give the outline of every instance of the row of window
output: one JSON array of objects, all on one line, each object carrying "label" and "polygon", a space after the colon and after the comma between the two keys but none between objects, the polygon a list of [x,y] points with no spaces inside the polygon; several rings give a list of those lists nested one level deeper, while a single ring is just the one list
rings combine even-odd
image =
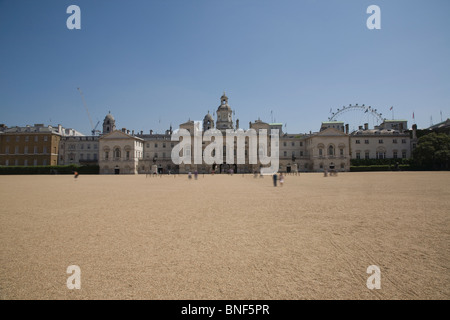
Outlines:
[{"label": "row of window", "polygon": [[[84,160],[90,161],[91,160],[97,160],[97,155],[95,152],[93,155],[93,159],[91,159],[91,154],[86,154],[86,159],[84,159],[84,154],[80,154],[79,160],[81,161]],[[75,161],[75,154],[71,153],[70,155],[69,153],[69,160],[71,161]],[[61,159],[62,161],[62,156]]]},{"label": "row of window", "polygon": [[[69,150],[76,150],[76,145],[74,144],[69,144],[68,149]],[[91,148],[91,144],[87,144],[86,147],[87,150],[90,150]],[[98,144],[93,144],[93,148],[95,151],[98,147]],[[80,149],[83,150],[84,150],[84,146],[85,146],[84,144],[80,144]],[[64,145],[62,145],[61,148],[64,149]]]},{"label": "row of window", "polygon": [[[27,154],[31,152],[31,148],[27,147],[29,146],[24,146],[23,149],[23,154]],[[37,146],[35,146],[34,145],[32,154],[38,154],[40,150],[41,149]],[[21,148],[18,147],[20,146],[15,146],[14,151],[15,152],[11,154],[20,154]],[[10,150],[9,146],[6,146],[5,149],[5,154],[10,154],[10,152],[13,150]],[[43,148],[42,146],[42,153],[45,154],[49,151],[45,145]],[[56,147],[54,147],[54,153],[56,153]]]},{"label": "row of window", "polygon": [[[166,154],[164,151],[162,154],[162,158],[166,158]],[[150,153],[146,153],[146,158],[150,158]],[[158,153],[154,153],[154,157],[157,158],[158,158]],[[190,154],[190,150],[188,155],[189,156]]]},{"label": "row of window", "polygon": [[49,164],[47,159],[43,159],[42,162],[38,163],[40,162],[36,159],[35,158],[32,162],[27,159],[22,160],[24,161],[19,161],[19,159],[15,159],[15,160],[10,162],[9,159],[6,159],[5,162],[5,166],[27,166],[31,165],[36,166],[41,165],[45,166]]},{"label": "row of window", "polygon": [[[30,140],[30,136],[15,136],[15,140],[16,142],[20,142],[20,138],[23,137],[25,142],[29,142]],[[34,141],[37,142],[39,141],[39,137],[42,137],[41,141],[47,142],[48,140],[48,136],[41,136],[35,135],[34,137]],[[5,136],[6,142],[10,142],[11,140],[11,136]]]},{"label": "row of window", "polygon": [[[376,154],[376,159],[386,159],[386,152],[384,151],[377,151]],[[397,151],[393,151],[393,153],[392,158],[396,159],[399,158],[399,155]],[[366,151],[364,154],[364,159],[370,159],[370,152]],[[404,149],[401,154],[402,159],[407,157],[407,153]],[[361,152],[356,152],[356,159],[361,159]]]},{"label": "row of window", "polygon": [[[401,139],[401,143],[404,144],[408,143],[407,142],[407,140],[405,139]],[[379,144],[383,144],[384,142],[384,140],[383,139],[379,139],[378,142]],[[393,138],[392,143],[397,144],[398,142],[398,140]],[[355,140],[356,145],[357,144],[361,144],[361,140]],[[364,141],[365,144],[369,144],[369,140],[367,139],[365,140]]]},{"label": "row of window", "polygon": [[[158,143],[154,143],[154,148],[158,148]],[[162,148],[166,148],[166,143],[162,143]],[[149,148],[150,148],[150,143],[146,143],[146,147]],[[287,142],[283,142],[283,146],[285,147],[287,146]],[[302,148],[303,145],[303,142],[299,142],[299,144]],[[291,142],[291,146],[295,146],[295,142]],[[171,148],[175,147],[174,146],[174,143],[171,143]],[[245,144],[247,144],[247,140],[246,139]],[[204,140],[202,143],[203,144],[205,144]]]},{"label": "row of window", "polygon": [[[303,157],[304,156],[304,152],[302,151],[300,151],[299,154],[300,157]],[[291,156],[297,156],[296,152],[294,151],[292,151]],[[283,155],[285,156],[283,157],[287,157],[288,155],[287,151],[284,151]]]},{"label": "row of window", "polygon": [[[283,146],[286,147],[287,146],[287,142],[283,142]],[[303,142],[299,142],[299,144],[302,148],[303,145]],[[291,142],[291,146],[295,146],[295,142]]]},{"label": "row of window", "polygon": [[[335,150],[334,146],[330,145],[328,148],[328,155],[330,156],[334,156],[335,154]],[[318,151],[319,149],[319,156],[323,156],[323,148],[319,148]],[[344,149],[342,148],[338,149],[340,150],[340,156],[344,156]]]},{"label": "row of window", "polygon": [[[115,160],[119,160],[121,159],[121,155],[122,153],[120,148],[115,148],[113,151],[113,159]],[[125,150],[125,160],[130,160],[131,158],[131,151],[129,150]],[[105,151],[104,154],[104,159],[106,160],[110,160],[110,153],[109,151]],[[139,159],[140,157],[141,159],[142,154],[141,152],[136,150],[134,156]]]},{"label": "row of window", "polygon": [[[158,143],[154,143],[154,147],[157,148],[158,148]],[[162,147],[165,148],[166,148],[166,143],[162,143]],[[150,148],[150,143],[147,143],[146,146],[148,148]],[[171,148],[174,148],[174,143],[171,143]]]}]

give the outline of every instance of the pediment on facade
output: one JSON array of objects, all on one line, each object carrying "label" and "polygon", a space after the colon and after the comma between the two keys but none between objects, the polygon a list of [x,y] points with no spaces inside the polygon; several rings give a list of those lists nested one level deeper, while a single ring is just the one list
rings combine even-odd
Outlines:
[{"label": "pediment on facade", "polygon": [[122,132],[122,131],[117,130],[103,136],[99,139],[105,140],[122,139],[130,139],[143,140],[139,138],[138,138]]},{"label": "pediment on facade", "polygon": [[319,136],[343,136],[341,137],[347,136],[347,134],[334,128],[328,128],[322,131],[317,133],[316,135]]}]

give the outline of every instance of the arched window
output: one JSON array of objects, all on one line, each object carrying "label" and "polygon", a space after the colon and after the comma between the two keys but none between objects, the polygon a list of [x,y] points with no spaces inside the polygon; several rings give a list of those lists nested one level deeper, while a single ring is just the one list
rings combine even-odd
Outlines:
[{"label": "arched window", "polygon": [[329,156],[333,156],[334,154],[334,146],[332,145],[331,144],[328,148],[328,154]]},{"label": "arched window", "polygon": [[319,143],[317,147],[318,149],[319,157],[323,157],[324,155],[324,146],[321,142],[320,145]]},{"label": "arched window", "polygon": [[114,158],[116,159],[120,159],[121,155],[120,148],[119,149],[118,147],[114,149]]}]

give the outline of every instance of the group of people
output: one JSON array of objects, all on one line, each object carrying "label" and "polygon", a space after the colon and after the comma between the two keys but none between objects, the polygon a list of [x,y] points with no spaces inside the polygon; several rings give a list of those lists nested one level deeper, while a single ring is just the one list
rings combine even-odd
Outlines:
[{"label": "group of people", "polygon": [[[196,171],[198,170],[194,171],[194,176],[196,181],[198,178],[198,171]],[[192,178],[192,173],[190,172],[188,172],[188,179],[191,180]]]},{"label": "group of people", "polygon": [[277,183],[278,179],[281,187],[282,187],[284,183],[284,177],[283,173],[280,173],[279,177],[276,172],[273,176],[273,181],[274,187],[277,187]]},{"label": "group of people", "polygon": [[327,177],[328,175],[333,176],[337,176],[337,170],[333,169],[330,169],[330,170],[329,174],[327,169],[324,169],[324,177]]}]

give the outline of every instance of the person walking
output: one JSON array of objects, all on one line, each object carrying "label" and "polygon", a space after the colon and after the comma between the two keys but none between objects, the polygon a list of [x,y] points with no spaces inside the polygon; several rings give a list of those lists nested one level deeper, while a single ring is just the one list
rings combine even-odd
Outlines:
[{"label": "person walking", "polygon": [[273,182],[275,188],[277,185],[277,180],[278,178],[277,173],[274,173],[273,178]]},{"label": "person walking", "polygon": [[279,177],[280,183],[280,187],[282,187],[284,182],[284,177],[283,173],[280,173],[280,179]]}]

